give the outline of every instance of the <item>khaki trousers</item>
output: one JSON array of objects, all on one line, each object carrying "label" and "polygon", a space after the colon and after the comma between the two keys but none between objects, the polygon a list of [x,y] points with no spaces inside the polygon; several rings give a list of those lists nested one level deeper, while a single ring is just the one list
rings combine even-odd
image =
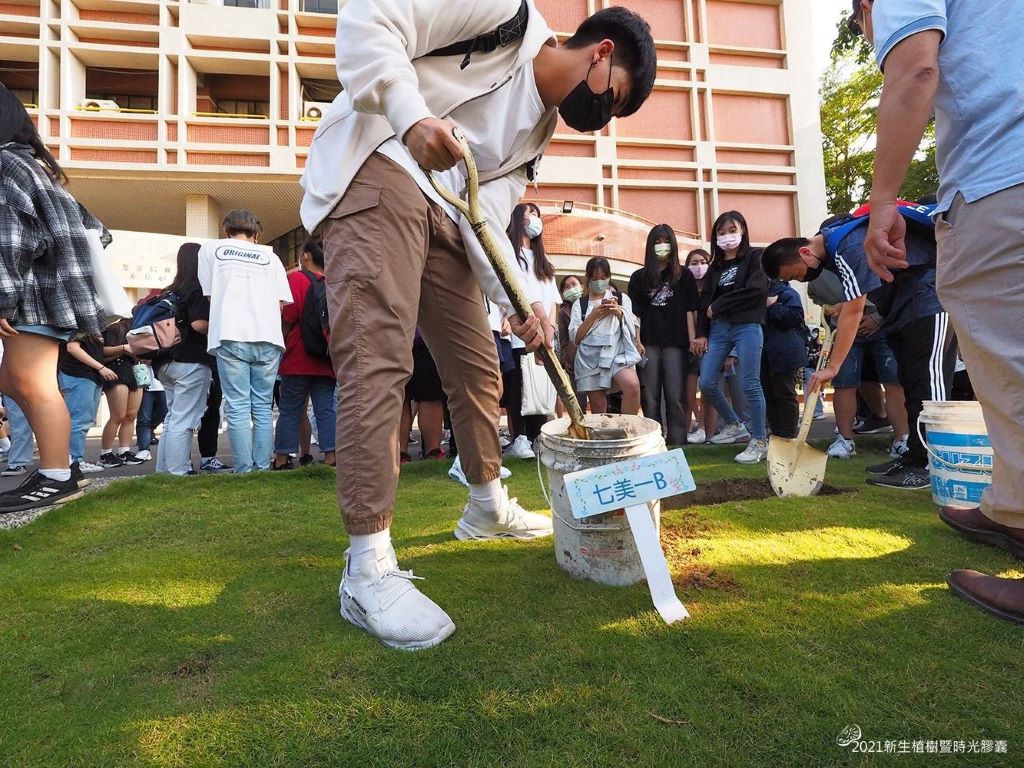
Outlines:
[{"label": "khaki trousers", "polygon": [[430,203],[404,169],[376,152],[364,164],[340,202],[324,222],[323,233],[328,301],[331,324],[331,351],[339,386],[336,435],[337,487],[339,503],[347,532],[356,535],[375,533],[391,526],[395,493],[399,477],[399,426],[405,386],[412,373],[412,346],[415,326],[419,327],[434,358],[447,396],[463,469],[471,483],[483,483],[499,478],[501,455],[497,432],[499,376],[495,343],[486,317],[481,291],[471,271],[458,227],[436,204]]},{"label": "khaki trousers", "polygon": [[958,194],[950,210],[937,223],[938,258],[937,285],[939,297],[952,322],[977,397],[981,404],[994,453],[993,483],[983,497],[980,511],[995,522],[1024,529],[1024,223],[1024,185],[1019,185],[969,204]]}]

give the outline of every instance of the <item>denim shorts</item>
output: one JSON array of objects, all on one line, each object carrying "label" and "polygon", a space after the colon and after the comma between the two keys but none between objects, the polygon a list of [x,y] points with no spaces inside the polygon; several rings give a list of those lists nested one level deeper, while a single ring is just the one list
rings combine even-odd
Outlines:
[{"label": "denim shorts", "polygon": [[855,342],[838,373],[832,382],[834,388],[849,388],[858,386],[861,382],[861,375],[865,354],[870,354],[875,362],[879,382],[884,385],[898,384],[897,366],[894,354],[884,337]]},{"label": "denim shorts", "polygon": [[74,331],[66,331],[50,326],[44,325],[22,324],[18,324],[13,326],[19,333],[29,333],[55,339],[56,341],[66,342],[70,340]]}]

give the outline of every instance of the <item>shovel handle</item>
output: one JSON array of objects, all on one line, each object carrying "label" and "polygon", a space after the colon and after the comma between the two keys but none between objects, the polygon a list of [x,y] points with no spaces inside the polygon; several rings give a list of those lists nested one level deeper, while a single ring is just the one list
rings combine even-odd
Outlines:
[{"label": "shovel handle", "polygon": [[[463,131],[457,127],[453,129],[453,136],[461,145],[467,170],[467,197],[465,201],[439,183],[431,171],[423,169],[433,187],[441,197],[459,210],[466,218],[475,234],[514,310],[524,322],[534,313],[517,277],[510,269],[502,252],[495,240],[479,201],[479,178],[474,156]],[[588,439],[591,433],[584,421],[584,414],[568,377],[558,358],[546,344],[542,343],[537,352],[541,359],[548,377],[552,382],[570,417],[570,433],[578,439]]]},{"label": "shovel handle", "polygon": [[[820,395],[820,385],[816,385],[805,397],[804,410],[796,440],[800,442],[806,441],[813,419],[814,412]],[[828,364],[833,342],[833,335],[830,328],[826,325],[818,327],[825,332],[825,337],[816,368],[816,372],[824,369]]]}]

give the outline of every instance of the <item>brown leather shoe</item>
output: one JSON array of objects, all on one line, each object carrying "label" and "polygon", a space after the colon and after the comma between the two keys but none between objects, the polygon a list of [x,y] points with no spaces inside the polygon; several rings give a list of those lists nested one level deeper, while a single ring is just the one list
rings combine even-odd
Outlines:
[{"label": "brown leather shoe", "polygon": [[939,512],[939,517],[949,526],[971,539],[997,547],[1009,552],[1018,558],[1024,560],[1024,529],[1011,528],[994,522],[981,513],[979,507],[967,508],[942,507]]},{"label": "brown leather shoe", "polygon": [[947,583],[955,594],[985,611],[1000,618],[1024,626],[1024,579],[1010,579],[991,576],[972,570],[963,569],[952,572],[947,578]]}]

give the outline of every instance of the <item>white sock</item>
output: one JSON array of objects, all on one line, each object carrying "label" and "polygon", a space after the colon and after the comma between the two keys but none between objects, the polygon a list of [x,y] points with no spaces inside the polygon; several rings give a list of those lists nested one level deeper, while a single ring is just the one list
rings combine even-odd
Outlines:
[{"label": "white sock", "polygon": [[119,456],[123,455],[129,451],[129,447],[124,447],[118,446],[114,451],[115,455]]},{"label": "white sock", "polygon": [[470,491],[469,496],[471,501],[475,502],[483,511],[492,512],[497,512],[501,510],[503,499],[503,491],[500,479],[496,479],[487,483],[479,484],[470,484]]},{"label": "white sock", "polygon": [[365,561],[369,560],[375,562],[386,555],[391,551],[391,542],[390,529],[388,528],[379,532],[366,535],[350,535],[349,556],[349,563],[351,571],[359,569]]},{"label": "white sock", "polygon": [[55,481],[64,482],[70,480],[71,476],[70,468],[60,469],[61,468],[51,469],[44,469],[40,468],[39,472],[42,476]]}]

